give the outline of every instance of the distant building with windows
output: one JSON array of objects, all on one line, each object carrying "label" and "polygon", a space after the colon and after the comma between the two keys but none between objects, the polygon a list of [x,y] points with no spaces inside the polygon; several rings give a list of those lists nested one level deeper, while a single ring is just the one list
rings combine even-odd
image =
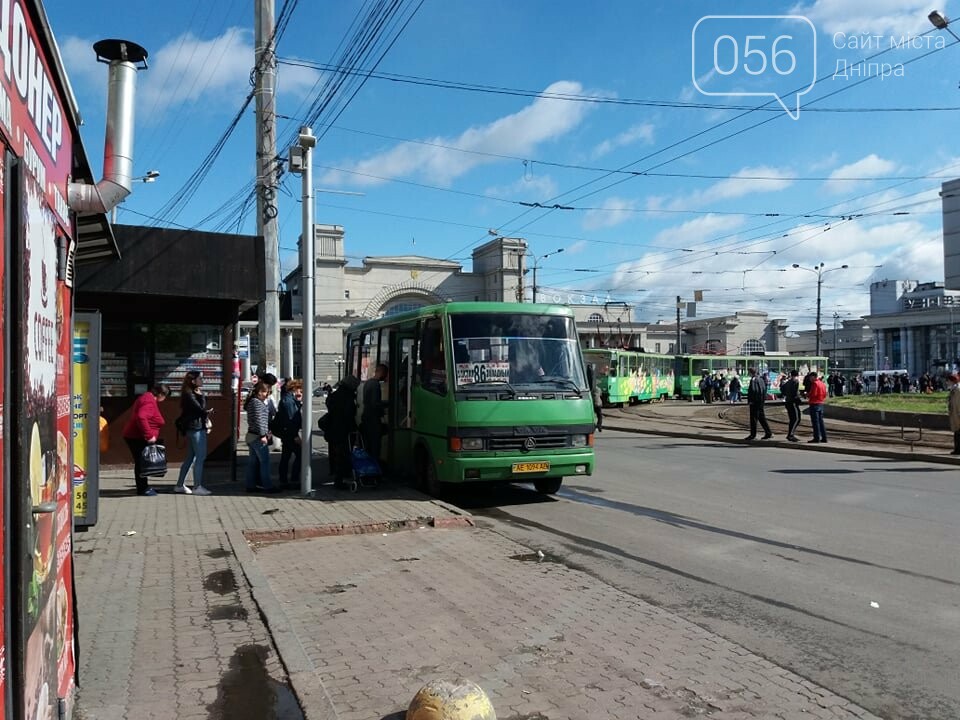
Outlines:
[{"label": "distant building with windows", "polygon": [[[529,269],[525,239],[496,237],[472,250],[472,270],[467,272],[459,262],[413,255],[363,257],[358,263],[350,261],[345,251],[345,231],[341,225],[314,225],[315,258],[315,359],[314,376],[318,383],[338,381],[342,373],[343,330],[358,321],[452,300],[497,301],[530,301]],[[635,307],[598,293],[564,292],[540,288],[537,301],[571,306],[578,324],[581,344],[585,347],[628,347],[666,354],[676,354],[676,324],[647,323],[634,320]],[[681,322],[681,352],[728,353],[784,349],[786,324],[784,320],[770,320],[765,312],[747,311],[716,318],[692,318]],[[291,319],[282,321],[281,374],[299,376],[302,317],[301,267],[297,267],[284,278],[290,299]],[[240,322],[240,332],[250,357],[256,357],[256,321]]]},{"label": "distant building with windows", "polygon": [[960,319],[960,290],[948,290],[943,282],[885,281],[871,283],[871,313],[863,318],[873,332],[873,364],[866,369],[905,369],[913,375],[929,372],[937,373],[956,369],[960,364],[960,344],[958,340],[958,323]]}]

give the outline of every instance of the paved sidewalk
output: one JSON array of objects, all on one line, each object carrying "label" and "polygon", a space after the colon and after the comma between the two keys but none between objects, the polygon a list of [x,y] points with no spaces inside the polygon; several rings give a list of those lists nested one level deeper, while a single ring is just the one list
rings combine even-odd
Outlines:
[{"label": "paved sidewalk", "polygon": [[[208,466],[207,483],[215,495],[202,497],[171,494],[177,468],[154,484],[161,494],[151,498],[134,496],[131,469],[105,469],[101,474],[100,524],[76,535],[81,687],[77,716],[82,720],[144,719],[319,720],[401,720],[403,709],[423,680],[463,673],[489,691],[502,720],[633,718],[676,720],[709,712],[712,718],[871,718],[865,711],[719,637],[566,566],[549,561],[531,563],[531,551],[493,533],[466,526],[470,515],[405,487],[387,486],[355,495],[323,485],[325,457],[314,456],[316,496],[246,494],[224,466]],[[741,410],[669,403],[608,412],[606,427],[723,441],[742,439]],[[806,450],[849,451],[952,462],[945,438],[929,435],[920,453],[870,433],[854,442],[840,440],[827,446],[788,444]]]},{"label": "paved sidewalk", "polygon": [[[287,495],[249,495],[242,491],[242,482],[231,483],[228,467],[209,466],[206,474],[213,496],[201,497],[172,494],[177,468],[152,484],[160,494],[155,497],[137,497],[133,491],[132,471],[126,467],[101,471],[100,521],[91,531],[75,534],[75,556],[79,611],[80,695],[77,716],[81,720],[228,720],[294,720],[303,717],[268,628],[264,622],[234,548],[235,542],[246,548],[242,531],[256,531],[266,536],[293,537],[293,528],[307,534],[320,528],[335,532],[369,529],[374,523],[413,524],[453,522],[466,516],[407,488],[388,487],[354,495],[322,485],[314,499]],[[316,478],[323,479],[320,460],[315,458]]]},{"label": "paved sidewalk", "polygon": [[[535,553],[488,530],[462,529],[316,539],[262,546],[255,558],[290,625],[336,709],[339,720],[402,720],[407,703],[423,682],[440,677],[465,676],[485,688],[500,718],[517,720],[608,719],[676,720],[707,715],[716,720],[755,718],[790,720],[875,718],[865,710],[685,620],[549,558],[539,561]],[[306,709],[310,719],[327,717]]]}]

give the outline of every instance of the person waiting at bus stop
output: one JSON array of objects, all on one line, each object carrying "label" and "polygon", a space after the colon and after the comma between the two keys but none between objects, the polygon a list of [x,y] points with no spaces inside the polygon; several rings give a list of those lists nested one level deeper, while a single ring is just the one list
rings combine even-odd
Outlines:
[{"label": "person waiting at bus stop", "polygon": [[381,458],[382,434],[382,417],[387,404],[382,401],[381,383],[386,380],[389,371],[387,364],[381,363],[376,366],[373,377],[363,384],[362,393],[362,408],[360,420],[360,430],[365,451],[379,463]]},{"label": "person waiting at bus stop", "polygon": [[750,435],[745,439],[750,442],[756,438],[757,426],[758,422],[764,431],[763,439],[770,439],[773,435],[765,416],[765,403],[767,391],[767,385],[765,376],[757,371],[756,367],[750,366],[747,371],[750,377],[747,395],[750,417]]},{"label": "person waiting at bus stop", "polygon": [[354,375],[349,375],[338,384],[336,389],[326,397],[327,414],[318,421],[328,444],[329,470],[336,488],[343,487],[343,480],[351,476],[350,447],[350,434],[356,430],[355,418],[356,412],[356,392],[360,382]]}]

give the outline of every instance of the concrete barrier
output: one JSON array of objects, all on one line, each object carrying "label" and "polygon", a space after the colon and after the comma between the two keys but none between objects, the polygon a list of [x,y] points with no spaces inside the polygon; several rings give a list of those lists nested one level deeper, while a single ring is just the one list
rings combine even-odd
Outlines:
[{"label": "concrete barrier", "polygon": [[850,422],[877,425],[911,428],[921,427],[928,430],[949,430],[949,419],[944,406],[944,414],[900,412],[855,409],[831,405],[828,401],[825,405],[825,417]]}]

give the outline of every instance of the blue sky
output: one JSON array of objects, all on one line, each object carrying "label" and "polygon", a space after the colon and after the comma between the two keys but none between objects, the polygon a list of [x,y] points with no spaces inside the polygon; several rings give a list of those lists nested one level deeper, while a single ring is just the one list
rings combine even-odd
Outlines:
[{"label": "blue sky", "polygon": [[[702,290],[701,317],[754,308],[788,319],[792,331],[814,326],[816,276],[790,266],[850,267],[823,276],[823,318],[853,318],[869,312],[869,281],[887,278],[943,281],[939,185],[960,174],[960,149],[953,148],[960,105],[960,46],[928,22],[929,3],[912,0],[804,0],[788,2],[541,2],[437,0],[405,1],[401,18],[412,17],[383,58],[371,76],[338,116],[321,114],[315,158],[315,187],[355,194],[317,193],[316,221],[343,225],[352,262],[369,255],[416,254],[468,262],[471,249],[489,238],[488,230],[526,238],[534,255],[564,250],[540,262],[539,283],[548,292],[584,291],[635,304],[638,321],[672,320],[675,296]],[[199,190],[177,214],[161,213],[210,151],[244,101],[253,64],[253,3],[248,0],[158,3],[99,0],[95,14],[87,4],[59,0],[46,6],[86,122],[83,135],[89,157],[102,154],[106,70],[94,62],[91,43],[106,36],[134,40],[150,51],[150,68],[139,76],[135,168],[161,172],[158,182],[138,185],[119,211],[118,222],[181,226],[254,232],[253,214],[242,218],[236,201],[254,175],[253,110],[245,113]],[[300,0],[279,43],[278,99],[280,154],[329,74],[311,65],[334,63],[352,22],[370,9],[357,1],[321,3]],[[283,272],[292,270],[300,222],[300,178],[286,174],[278,201]],[[715,15],[797,15],[807,20],[745,19],[697,21]],[[794,121],[769,93],[780,93],[796,113],[795,90],[808,88]],[[868,69],[834,78],[836,68],[875,54]],[[449,83],[500,88],[496,93],[451,89]],[[534,209],[520,203],[556,204],[568,209]],[[232,210],[204,223],[221,206]]]}]

